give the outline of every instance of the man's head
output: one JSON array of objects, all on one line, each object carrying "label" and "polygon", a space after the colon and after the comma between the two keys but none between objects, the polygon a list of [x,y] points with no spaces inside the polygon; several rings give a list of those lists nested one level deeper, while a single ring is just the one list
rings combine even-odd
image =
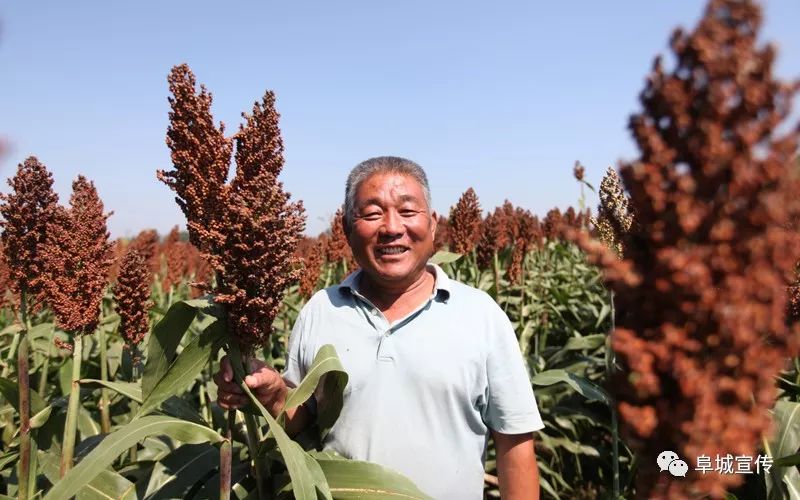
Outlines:
[{"label": "man's head", "polygon": [[433,240],[436,228],[436,218],[431,208],[430,195],[426,174],[420,166],[409,160],[396,157],[376,157],[361,163],[353,169],[347,179],[343,222],[345,231],[356,261],[374,281],[388,285],[401,285],[406,282],[415,280],[424,269],[427,261],[433,252]]}]

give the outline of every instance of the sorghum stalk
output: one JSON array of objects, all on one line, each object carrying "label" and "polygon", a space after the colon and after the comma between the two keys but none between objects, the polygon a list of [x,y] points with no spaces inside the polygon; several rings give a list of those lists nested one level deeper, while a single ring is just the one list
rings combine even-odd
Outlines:
[{"label": "sorghum stalk", "polygon": [[18,471],[19,479],[18,499],[28,499],[32,489],[31,480],[31,450],[32,446],[30,432],[30,393],[29,370],[29,349],[28,332],[30,324],[27,312],[27,294],[25,288],[22,288],[20,298],[20,317],[23,328],[20,334],[17,356],[19,395],[20,427],[20,458]]},{"label": "sorghum stalk", "polygon": [[[107,340],[105,327],[101,326],[99,329],[100,367],[101,371],[101,379],[104,383],[108,381],[107,347]],[[107,389],[104,386],[101,390],[100,408],[101,414],[101,430],[104,434],[110,432],[111,425],[109,402]]]},{"label": "sorghum stalk", "polygon": [[63,477],[72,468],[74,451],[76,436],[77,420],[80,400],[80,385],[83,344],[83,337],[76,335],[73,345],[72,362],[71,388],[65,424],[65,430],[62,447],[62,456],[60,468],[60,477]]}]

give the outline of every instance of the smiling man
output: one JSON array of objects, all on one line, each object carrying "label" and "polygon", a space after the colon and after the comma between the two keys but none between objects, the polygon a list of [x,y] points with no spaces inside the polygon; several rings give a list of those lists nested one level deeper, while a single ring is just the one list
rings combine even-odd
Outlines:
[{"label": "smiling man", "polygon": [[[437,217],[432,210],[427,176],[418,164],[399,157],[378,157],[366,161],[353,168],[346,183],[344,225],[352,252],[361,269],[336,286],[317,292],[300,312],[290,339],[286,370],[282,376],[269,367],[258,364],[244,381],[275,416],[283,408],[288,386],[297,385],[305,375],[319,347],[333,343],[349,376],[341,415],[326,438],[324,446],[350,458],[379,463],[403,473],[434,499],[482,499],[486,442],[491,434],[495,441],[501,494],[504,499],[537,499],[540,494],[532,433],[543,426],[513,328],[505,314],[487,294],[450,279],[439,266],[427,263],[433,252]],[[225,361],[215,379],[219,387],[219,404],[226,409],[240,407],[247,401],[234,382],[230,366]],[[313,404],[301,406],[289,415],[288,431],[297,433],[313,420]]]}]

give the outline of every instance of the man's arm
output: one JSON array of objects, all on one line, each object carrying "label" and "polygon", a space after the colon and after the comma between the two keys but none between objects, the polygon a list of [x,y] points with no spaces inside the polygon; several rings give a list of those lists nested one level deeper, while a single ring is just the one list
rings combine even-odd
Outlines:
[{"label": "man's arm", "polygon": [[504,434],[492,431],[497,457],[497,467],[501,498],[505,500],[539,500],[539,477],[535,454],[533,437],[533,433],[519,434]]}]

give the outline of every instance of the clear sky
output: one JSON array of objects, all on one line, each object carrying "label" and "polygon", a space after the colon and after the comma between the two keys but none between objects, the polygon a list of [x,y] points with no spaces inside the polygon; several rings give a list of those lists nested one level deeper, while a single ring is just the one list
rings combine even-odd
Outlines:
[{"label": "clear sky", "polygon": [[[636,155],[626,124],[656,53],[666,53],[669,34],[677,24],[692,28],[705,6],[701,1],[586,0],[489,2],[458,1],[212,2],[171,0],[158,2],[8,1],[0,4],[0,135],[8,144],[0,163],[0,176],[7,178],[27,155],[36,154],[53,173],[63,203],[68,199],[71,182],[79,172],[94,180],[107,208],[115,212],[108,224],[113,236],[130,236],[150,226],[163,233],[184,220],[169,189],[155,178],[155,169],[171,167],[165,140],[168,110],[166,77],[172,65],[186,62],[214,95],[213,115],[235,131],[243,112],[268,89],[276,91],[286,152],[283,180],[288,190],[306,204],[309,234],[323,230],[342,199],[346,174],[357,162],[376,155],[401,155],[419,162],[429,173],[435,209],[445,213],[467,187],[475,187],[484,209],[493,208],[506,198],[539,214],[575,203],[580,190],[570,174],[575,159],[585,163],[588,180],[597,185],[606,167]],[[776,73],[784,77],[800,77],[800,0],[768,0],[762,39],[776,42],[780,50]]]}]

